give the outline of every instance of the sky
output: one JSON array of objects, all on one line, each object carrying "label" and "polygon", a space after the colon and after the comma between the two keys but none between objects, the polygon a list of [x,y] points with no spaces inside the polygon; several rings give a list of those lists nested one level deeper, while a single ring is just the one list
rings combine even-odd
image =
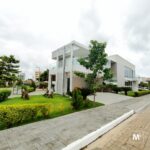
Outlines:
[{"label": "sky", "polygon": [[87,46],[89,45],[90,40],[96,40],[100,42],[107,42],[106,52],[110,55],[114,54],[118,54],[136,65],[136,74],[139,76],[150,76],[150,67],[149,63],[150,55],[150,1],[148,0],[0,0],[0,55],[8,55],[13,54],[16,58],[20,60],[20,70],[26,74],[26,78],[34,78],[34,71],[40,68],[42,71],[50,67],[54,62],[51,58],[51,52],[56,49],[74,40],[75,40]]}]

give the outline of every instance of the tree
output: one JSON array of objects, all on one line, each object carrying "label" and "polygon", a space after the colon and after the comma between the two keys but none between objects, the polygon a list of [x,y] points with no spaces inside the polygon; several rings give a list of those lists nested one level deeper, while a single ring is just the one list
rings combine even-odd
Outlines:
[{"label": "tree", "polygon": [[16,58],[12,55],[8,56],[3,55],[5,56],[1,56],[0,59],[0,80],[2,85],[5,86],[6,86],[7,82],[9,84],[7,85],[12,85],[13,82],[17,80],[18,77],[17,76],[19,72],[19,60],[15,59]]},{"label": "tree", "polygon": [[145,87],[148,88],[148,83],[142,82],[140,82],[139,86],[143,88]]},{"label": "tree", "polygon": [[48,76],[49,72],[48,69],[46,70],[42,73],[41,73],[40,77],[40,81],[48,81]]},{"label": "tree", "polygon": [[75,72],[76,75],[81,77],[84,78],[87,83],[89,87],[93,92],[94,96],[94,102],[95,100],[95,96],[96,90],[98,86],[98,82],[100,77],[103,81],[103,85],[105,81],[112,78],[112,74],[110,69],[105,67],[108,61],[107,58],[107,54],[105,53],[106,43],[100,43],[94,40],[91,40],[90,43],[89,48],[90,52],[87,58],[81,58],[77,61],[79,61],[80,65],[84,66],[85,68],[90,70],[90,73],[86,74],[82,72]]}]

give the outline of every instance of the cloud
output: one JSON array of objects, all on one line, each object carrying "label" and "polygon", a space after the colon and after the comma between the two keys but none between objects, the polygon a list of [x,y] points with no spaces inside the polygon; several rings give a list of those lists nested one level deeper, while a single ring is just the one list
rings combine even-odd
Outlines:
[{"label": "cloud", "polygon": [[62,0],[64,1],[56,0],[21,0],[6,0],[1,2],[0,9],[0,55],[8,55],[13,54],[20,60],[21,70],[26,73],[27,78],[31,78],[33,76],[37,65],[43,70],[50,67],[50,65],[54,62],[51,58],[51,52],[61,46],[73,40],[76,40],[84,44],[88,45],[90,40],[93,39],[100,41],[106,41],[108,45],[106,50],[110,56],[110,54],[119,54],[136,65],[137,70],[137,74],[145,76],[150,76],[150,69],[147,64],[148,64],[150,53],[150,30],[149,26],[150,22],[150,12],[149,8],[150,4],[149,0],[128,0],[124,1],[116,0],[82,0]]},{"label": "cloud", "polygon": [[126,32],[124,32],[127,39],[128,43],[130,49],[133,50],[137,52],[150,51],[150,45],[149,40],[150,42],[150,30],[149,26],[150,22],[150,9],[149,11],[150,1],[148,0],[143,0],[142,2],[139,0],[137,0],[134,4],[132,8],[131,13],[130,12],[127,18],[125,26],[124,24],[125,31]]}]

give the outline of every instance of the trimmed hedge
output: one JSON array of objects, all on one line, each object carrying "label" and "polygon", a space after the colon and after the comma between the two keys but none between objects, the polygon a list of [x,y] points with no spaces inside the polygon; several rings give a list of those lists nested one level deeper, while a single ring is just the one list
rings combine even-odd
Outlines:
[{"label": "trimmed hedge", "polygon": [[46,104],[34,104],[30,105],[14,105],[0,106],[0,129],[4,129],[19,125],[30,121],[34,121],[38,119],[39,118],[48,118],[50,114],[50,105]]},{"label": "trimmed hedge", "polygon": [[0,102],[1,102],[7,99],[11,94],[11,90],[7,89],[0,89]]},{"label": "trimmed hedge", "polygon": [[140,91],[134,92],[134,97],[138,97],[143,95],[150,94],[150,90],[146,90],[144,91]]},{"label": "trimmed hedge", "polygon": [[131,91],[132,90],[131,87],[117,87],[117,86],[113,88],[113,91],[117,93],[120,92],[124,91],[125,95],[127,95],[128,91]]}]

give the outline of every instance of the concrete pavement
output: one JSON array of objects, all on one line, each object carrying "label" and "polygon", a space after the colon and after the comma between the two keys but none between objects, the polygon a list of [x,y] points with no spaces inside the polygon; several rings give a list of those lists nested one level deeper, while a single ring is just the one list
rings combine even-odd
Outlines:
[{"label": "concrete pavement", "polygon": [[137,112],[141,106],[145,106],[150,104],[150,95],[147,95],[142,97],[138,98],[131,99],[117,103],[100,107],[83,111],[71,114],[65,116],[38,122],[29,124],[22,126],[0,131],[0,150],[38,150],[36,149],[43,150],[59,150],[65,147],[69,144],[96,130],[104,125],[121,116],[125,113],[133,109]]},{"label": "concrete pavement", "polygon": [[[106,105],[107,105],[111,104],[116,103],[127,100],[132,98],[133,97],[118,94],[105,92],[97,92],[96,95],[95,100],[98,102],[100,102]],[[93,100],[93,95],[87,97],[91,100]]]}]

